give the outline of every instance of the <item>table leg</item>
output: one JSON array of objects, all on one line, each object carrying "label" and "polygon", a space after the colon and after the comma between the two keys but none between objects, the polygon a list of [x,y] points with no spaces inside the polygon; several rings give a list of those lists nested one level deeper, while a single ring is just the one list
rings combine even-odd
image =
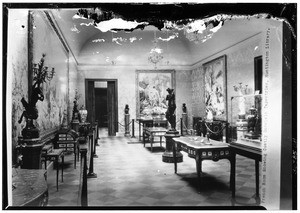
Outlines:
[{"label": "table leg", "polygon": [[259,160],[255,160],[255,169],[256,183],[256,198],[259,198]]},{"label": "table leg", "polygon": [[236,176],[235,178],[236,174],[235,176],[236,170],[235,172],[236,166],[236,153],[232,152],[231,155],[232,155],[231,158],[230,162],[231,166],[230,179],[230,185],[232,192],[232,198],[235,198],[235,180]]},{"label": "table leg", "polygon": [[160,136],[160,147],[162,147],[162,136]]},{"label": "table leg", "polygon": [[58,163],[59,159],[58,161],[58,155],[55,160],[57,169],[56,181],[57,185],[56,183],[57,187],[57,192],[58,190],[58,183],[59,169],[59,161]]},{"label": "table leg", "polygon": [[177,165],[176,150],[176,144],[177,143],[173,142],[172,149],[173,149],[173,153],[174,167],[174,173],[177,174]]},{"label": "table leg", "polygon": [[62,178],[62,183],[63,181],[63,176],[64,162],[64,155],[61,156],[62,162],[62,166],[61,164],[62,170],[61,174]]},{"label": "table leg", "polygon": [[142,140],[145,148],[145,132],[143,131],[142,136]]},{"label": "table leg", "polygon": [[198,182],[197,180],[198,184],[198,192],[200,192],[201,183],[201,179],[202,165],[202,160],[199,153],[197,151],[196,158],[196,164],[197,174]]},{"label": "table leg", "polygon": [[151,139],[150,138],[151,148],[151,153],[153,150],[153,145],[154,137],[151,133],[150,135]]},{"label": "table leg", "polygon": [[76,157],[77,155],[76,151],[76,147],[74,145],[74,167],[76,170]]},{"label": "table leg", "polygon": [[141,138],[141,124],[139,120],[139,141]]}]

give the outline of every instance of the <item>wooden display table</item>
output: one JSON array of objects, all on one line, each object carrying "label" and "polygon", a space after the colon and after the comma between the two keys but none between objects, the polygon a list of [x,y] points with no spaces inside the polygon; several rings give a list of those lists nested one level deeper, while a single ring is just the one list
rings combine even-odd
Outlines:
[{"label": "wooden display table", "polygon": [[143,133],[143,138],[144,148],[145,146],[145,138],[148,137],[151,144],[151,153],[153,150],[153,144],[155,141],[154,142],[154,137],[160,137],[160,146],[162,146],[162,138],[168,130],[168,129],[161,127],[146,127],[148,128],[144,128]]},{"label": "wooden display table", "polygon": [[46,182],[47,176],[47,171],[40,169],[41,170],[35,169],[13,169],[13,175],[12,182],[13,186],[12,195],[12,200],[13,206],[47,206],[48,202],[48,193],[47,180]]},{"label": "wooden display table", "polygon": [[236,142],[233,142],[229,144],[232,154],[233,159],[232,163],[233,165],[231,168],[231,173],[233,174],[232,191],[232,197],[235,198],[235,177],[236,169],[235,171],[236,159],[236,154],[238,154],[251,159],[255,160],[255,167],[256,187],[256,197],[259,203],[260,198],[259,197],[259,163],[262,159],[262,154],[261,143],[259,142],[255,142],[255,140],[247,139],[243,139],[245,140],[240,140]]},{"label": "wooden display table", "polygon": [[157,117],[146,116],[144,117],[137,118],[137,120],[139,123],[139,140],[141,140],[143,136],[142,135],[144,131],[144,128],[148,127],[152,127],[156,125],[154,124],[157,124],[157,126],[163,126],[167,127],[167,119],[165,117],[161,118]]},{"label": "wooden display table", "polygon": [[[196,166],[198,178],[198,190],[200,191],[201,182],[202,164],[202,160],[210,160],[217,161],[221,159],[228,159],[231,164],[231,169],[233,165],[232,161],[232,157],[230,149],[227,143],[217,141],[210,139],[208,143],[207,138],[199,136],[194,137],[188,136],[190,137],[184,136],[186,137],[181,137],[173,138],[173,146],[174,168],[176,174],[177,172],[177,167],[176,152],[181,151],[187,152],[189,157],[196,159]],[[232,187],[233,175],[231,171],[230,178],[230,184]]]}]

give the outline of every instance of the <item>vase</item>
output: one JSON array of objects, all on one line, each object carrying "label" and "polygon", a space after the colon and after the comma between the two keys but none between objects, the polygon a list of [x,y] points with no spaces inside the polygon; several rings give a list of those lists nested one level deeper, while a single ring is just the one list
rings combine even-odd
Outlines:
[{"label": "vase", "polygon": [[82,123],[86,123],[87,119],[87,115],[88,113],[86,109],[81,109],[80,111],[79,109],[80,118]]}]

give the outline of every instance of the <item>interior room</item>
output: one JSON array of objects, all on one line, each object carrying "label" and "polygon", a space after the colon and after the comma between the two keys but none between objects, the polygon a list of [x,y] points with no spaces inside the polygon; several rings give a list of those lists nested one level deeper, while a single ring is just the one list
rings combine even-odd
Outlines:
[{"label": "interior room", "polygon": [[296,118],[295,114],[296,38],[296,4],[263,4],[111,3],[20,4],[6,3],[3,7],[3,108],[3,166],[5,173],[3,177],[3,208],[7,209],[160,209],[219,209],[296,210]]}]

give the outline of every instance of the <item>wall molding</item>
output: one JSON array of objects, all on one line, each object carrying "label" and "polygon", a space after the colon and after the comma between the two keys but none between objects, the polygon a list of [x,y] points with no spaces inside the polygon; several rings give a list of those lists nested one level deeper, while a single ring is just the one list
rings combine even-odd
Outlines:
[{"label": "wall molding", "polygon": [[55,32],[62,44],[65,49],[65,50],[68,54],[72,53],[71,54],[74,59],[76,63],[77,66],[78,64],[78,62],[67,41],[64,37],[63,34],[58,25],[53,17],[52,13],[48,11],[44,11],[45,14],[48,20]]}]

